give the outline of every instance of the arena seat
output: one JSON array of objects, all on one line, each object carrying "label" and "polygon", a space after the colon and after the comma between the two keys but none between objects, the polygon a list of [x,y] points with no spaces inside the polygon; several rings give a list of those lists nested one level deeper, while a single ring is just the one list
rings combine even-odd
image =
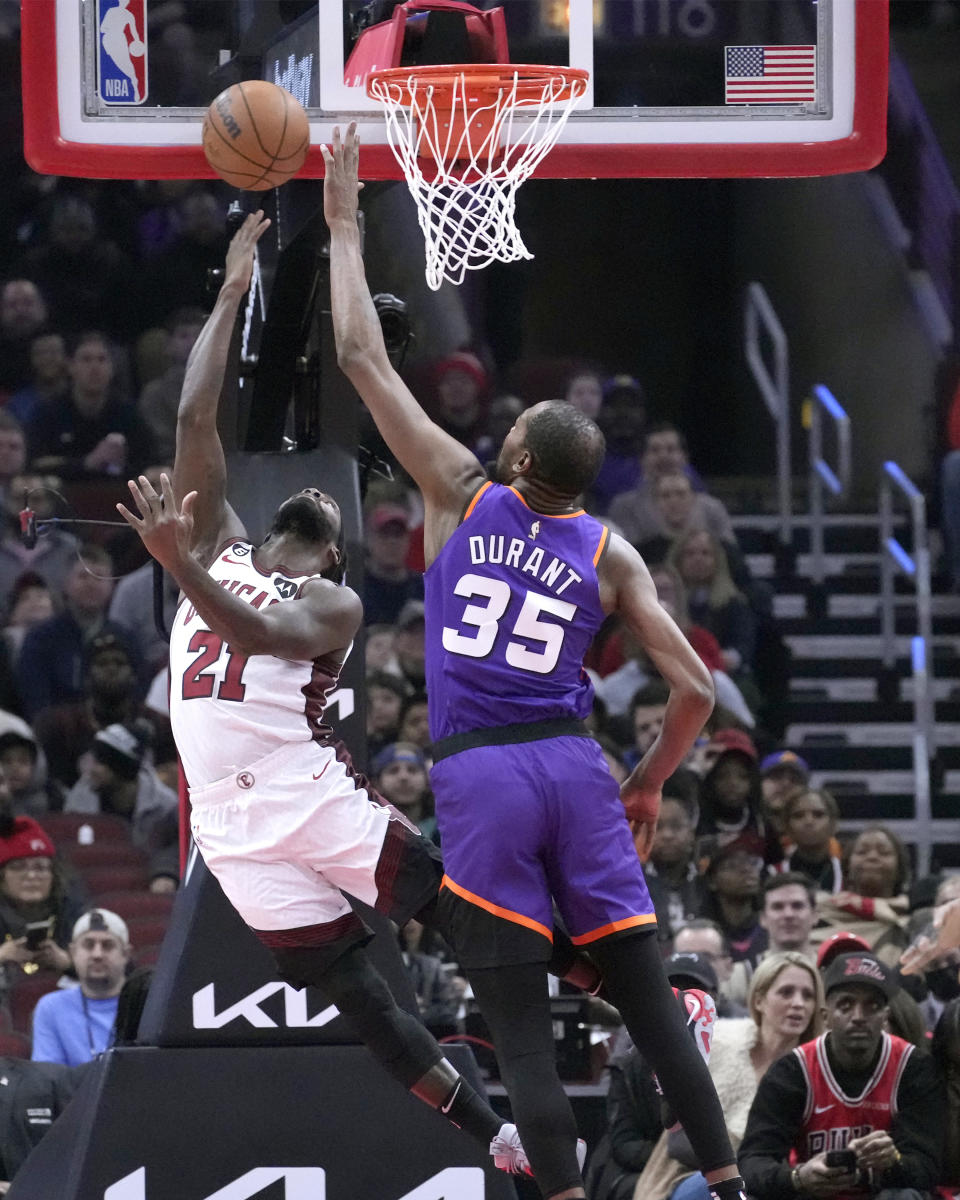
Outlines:
[{"label": "arena seat", "polygon": [[130,942],[135,951],[139,945],[149,946],[161,944],[165,936],[169,923],[166,918],[143,916],[128,918],[127,923],[130,934]]},{"label": "arena seat", "polygon": [[30,1035],[33,1012],[37,1002],[41,996],[57,989],[57,982],[60,977],[59,972],[44,970],[31,975],[24,975],[18,978],[8,994],[8,1002],[12,1031]]},{"label": "arena seat", "polygon": [[12,1031],[0,1033],[0,1056],[24,1059],[31,1059],[31,1039],[26,1034]]},{"label": "arena seat", "polygon": [[66,812],[45,814],[39,818],[41,825],[59,848],[65,849],[70,845],[77,845],[77,832],[83,826],[88,826],[93,830],[94,844],[104,841],[130,843],[130,823],[115,814],[89,814]]},{"label": "arena seat", "polygon": [[65,859],[81,874],[85,874],[87,869],[113,865],[144,865],[148,859],[145,852],[129,843],[111,842],[102,842],[89,845],[71,845],[63,851]]},{"label": "arena seat", "polygon": [[111,891],[146,889],[148,884],[148,872],[145,863],[114,863],[84,868],[79,874],[90,895],[98,895]]},{"label": "arena seat", "polygon": [[116,913],[129,923],[133,919],[147,917],[168,920],[176,894],[170,893],[155,894],[148,891],[115,889],[95,895],[92,903]]}]

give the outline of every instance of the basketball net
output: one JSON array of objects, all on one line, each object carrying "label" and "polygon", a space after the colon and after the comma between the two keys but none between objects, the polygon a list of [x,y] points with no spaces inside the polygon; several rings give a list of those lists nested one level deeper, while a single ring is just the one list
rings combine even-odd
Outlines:
[{"label": "basketball net", "polygon": [[484,268],[494,261],[508,262],[532,258],[515,224],[516,191],[554,146],[577,100],[586,90],[588,72],[572,68],[505,64],[475,64],[459,67],[392,68],[371,73],[367,81],[367,93],[385,107],[389,143],[406,177],[425,239],[427,284],[436,291],[444,279],[458,286],[468,271]]}]

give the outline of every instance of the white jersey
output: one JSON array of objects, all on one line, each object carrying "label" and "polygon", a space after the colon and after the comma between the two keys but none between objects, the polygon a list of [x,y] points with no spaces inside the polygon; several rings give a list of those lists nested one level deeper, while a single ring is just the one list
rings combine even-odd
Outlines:
[{"label": "white jersey", "polygon": [[[321,722],[327,694],[336,686],[341,663],[330,656],[301,661],[284,660],[270,655],[243,656],[207,627],[186,598],[178,607],[170,635],[170,716],[172,729],[189,786],[197,790],[244,769],[286,744],[326,739],[331,731]],[[208,572],[220,585],[256,608],[296,599],[313,575],[294,576],[279,570],[264,572],[253,562],[254,548],[249,541],[237,539],[221,547]]]}]

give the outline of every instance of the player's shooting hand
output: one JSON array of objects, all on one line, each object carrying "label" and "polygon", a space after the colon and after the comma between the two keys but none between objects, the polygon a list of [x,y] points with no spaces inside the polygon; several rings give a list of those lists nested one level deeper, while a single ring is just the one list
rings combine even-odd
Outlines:
[{"label": "player's shooting hand", "polygon": [[359,138],[355,122],[348,125],[345,135],[341,138],[339,125],[334,128],[332,146],[320,145],[325,166],[324,183],[324,213],[328,226],[332,227],[335,222],[341,220],[355,220],[358,206],[358,194],[364,185],[358,180],[359,162]]},{"label": "player's shooting hand", "polygon": [[192,511],[197,495],[196,490],[186,494],[178,512],[171,482],[165,472],[161,476],[161,494],[157,492],[146,476],[141,475],[138,482],[130,479],[128,486],[141,515],[137,517],[120,502],[116,508],[124,518],[138,533],[150,554],[176,577],[178,568],[191,557],[190,547],[194,520]]},{"label": "player's shooting hand", "polygon": [[937,907],[934,911],[932,927],[920,934],[902,954],[900,962],[901,974],[920,974],[933,964],[946,952],[960,946],[960,897],[959,897]]},{"label": "player's shooting hand", "polygon": [[238,285],[245,293],[249,287],[252,274],[256,245],[271,223],[270,218],[265,218],[262,209],[248,215],[243,223],[234,235],[227,251],[224,284]]}]

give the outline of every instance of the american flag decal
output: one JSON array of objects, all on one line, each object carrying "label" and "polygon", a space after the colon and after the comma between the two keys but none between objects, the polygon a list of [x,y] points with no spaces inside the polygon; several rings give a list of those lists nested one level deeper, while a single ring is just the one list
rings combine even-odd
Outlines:
[{"label": "american flag decal", "polygon": [[725,104],[797,103],[812,102],[816,99],[816,45],[803,46],[728,46],[724,48]]}]

